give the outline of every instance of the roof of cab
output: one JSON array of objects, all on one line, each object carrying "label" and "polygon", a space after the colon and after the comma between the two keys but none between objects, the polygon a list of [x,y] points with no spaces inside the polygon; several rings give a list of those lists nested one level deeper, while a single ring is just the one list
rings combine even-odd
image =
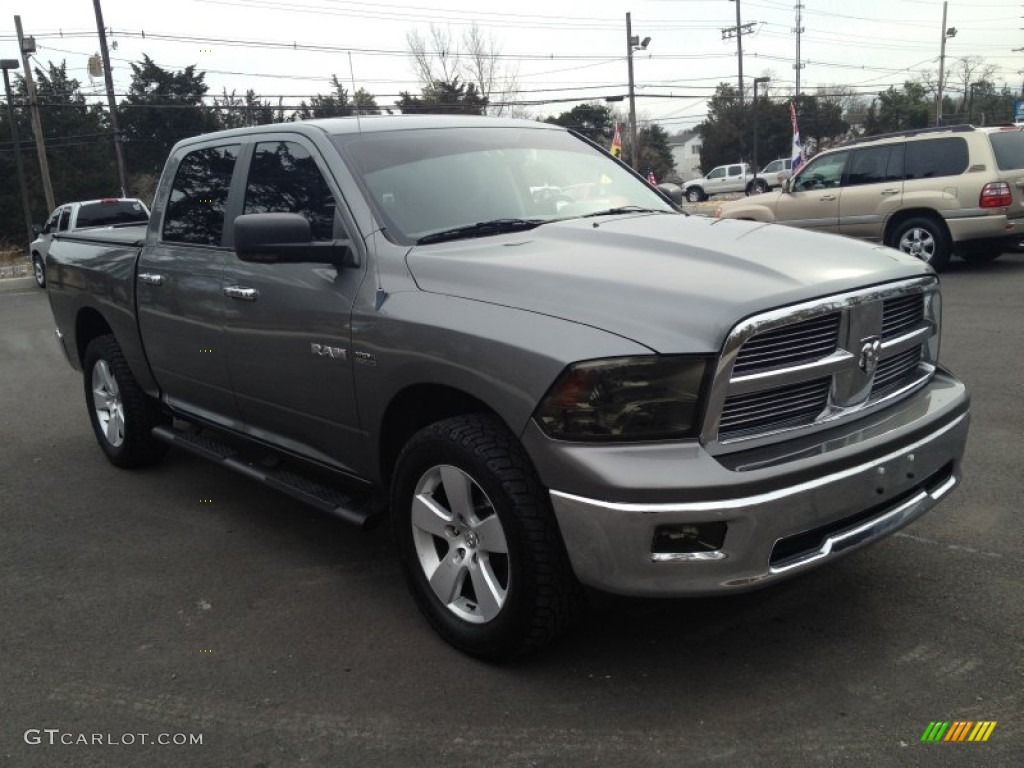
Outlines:
[{"label": "roof of cab", "polygon": [[212,139],[248,137],[255,134],[288,132],[306,134],[316,132],[334,135],[419,129],[436,129],[458,127],[512,127],[557,130],[566,130],[559,126],[532,120],[465,115],[418,114],[414,115],[374,115],[355,117],[342,117],[269,124],[214,132],[183,139],[176,144],[175,148]]}]

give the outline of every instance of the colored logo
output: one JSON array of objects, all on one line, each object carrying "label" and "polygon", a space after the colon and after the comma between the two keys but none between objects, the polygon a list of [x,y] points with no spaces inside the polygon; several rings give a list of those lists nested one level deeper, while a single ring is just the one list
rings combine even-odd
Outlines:
[{"label": "colored logo", "polygon": [[974,742],[988,741],[998,721],[931,721],[920,738],[921,742],[961,742],[965,741]]}]

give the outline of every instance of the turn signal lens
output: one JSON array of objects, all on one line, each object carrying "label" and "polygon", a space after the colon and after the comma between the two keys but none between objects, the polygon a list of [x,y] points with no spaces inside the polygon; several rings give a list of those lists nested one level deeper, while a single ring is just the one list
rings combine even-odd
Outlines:
[{"label": "turn signal lens", "polygon": [[559,378],[542,401],[535,414],[536,419],[548,436],[569,440],[646,440],[691,437],[696,435],[707,362],[705,358],[651,356],[590,361],[571,365]]}]

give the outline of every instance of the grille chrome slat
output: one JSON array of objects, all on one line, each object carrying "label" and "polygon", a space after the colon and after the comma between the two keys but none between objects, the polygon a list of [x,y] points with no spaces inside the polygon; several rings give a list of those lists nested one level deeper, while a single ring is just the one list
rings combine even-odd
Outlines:
[{"label": "grille chrome slat", "polygon": [[798,363],[809,362],[825,357],[835,351],[838,343],[838,333],[841,319],[838,312],[820,317],[814,317],[755,334],[742,347],[733,367],[734,374],[745,374]]},{"label": "grille chrome slat", "polygon": [[724,435],[757,428],[768,429],[802,420],[813,420],[827,405],[830,381],[827,377],[793,387],[784,387],[750,395],[740,395],[727,399],[720,423],[720,432]]},{"label": "grille chrome slat", "polygon": [[924,294],[913,294],[908,296],[890,298],[883,301],[882,339],[902,334],[907,330],[922,324],[924,318]]}]

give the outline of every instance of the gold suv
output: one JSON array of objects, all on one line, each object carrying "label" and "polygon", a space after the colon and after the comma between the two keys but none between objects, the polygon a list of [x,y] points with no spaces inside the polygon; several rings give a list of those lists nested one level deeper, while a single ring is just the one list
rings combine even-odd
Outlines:
[{"label": "gold suv", "polygon": [[715,211],[719,217],[774,223],[841,234],[882,243],[917,256],[937,270],[943,269],[954,252],[969,262],[993,261],[1006,249],[1020,241],[1024,228],[1024,131],[1015,126],[983,127],[959,125],[866,137],[822,153],[807,162],[779,191],[724,204]]}]

